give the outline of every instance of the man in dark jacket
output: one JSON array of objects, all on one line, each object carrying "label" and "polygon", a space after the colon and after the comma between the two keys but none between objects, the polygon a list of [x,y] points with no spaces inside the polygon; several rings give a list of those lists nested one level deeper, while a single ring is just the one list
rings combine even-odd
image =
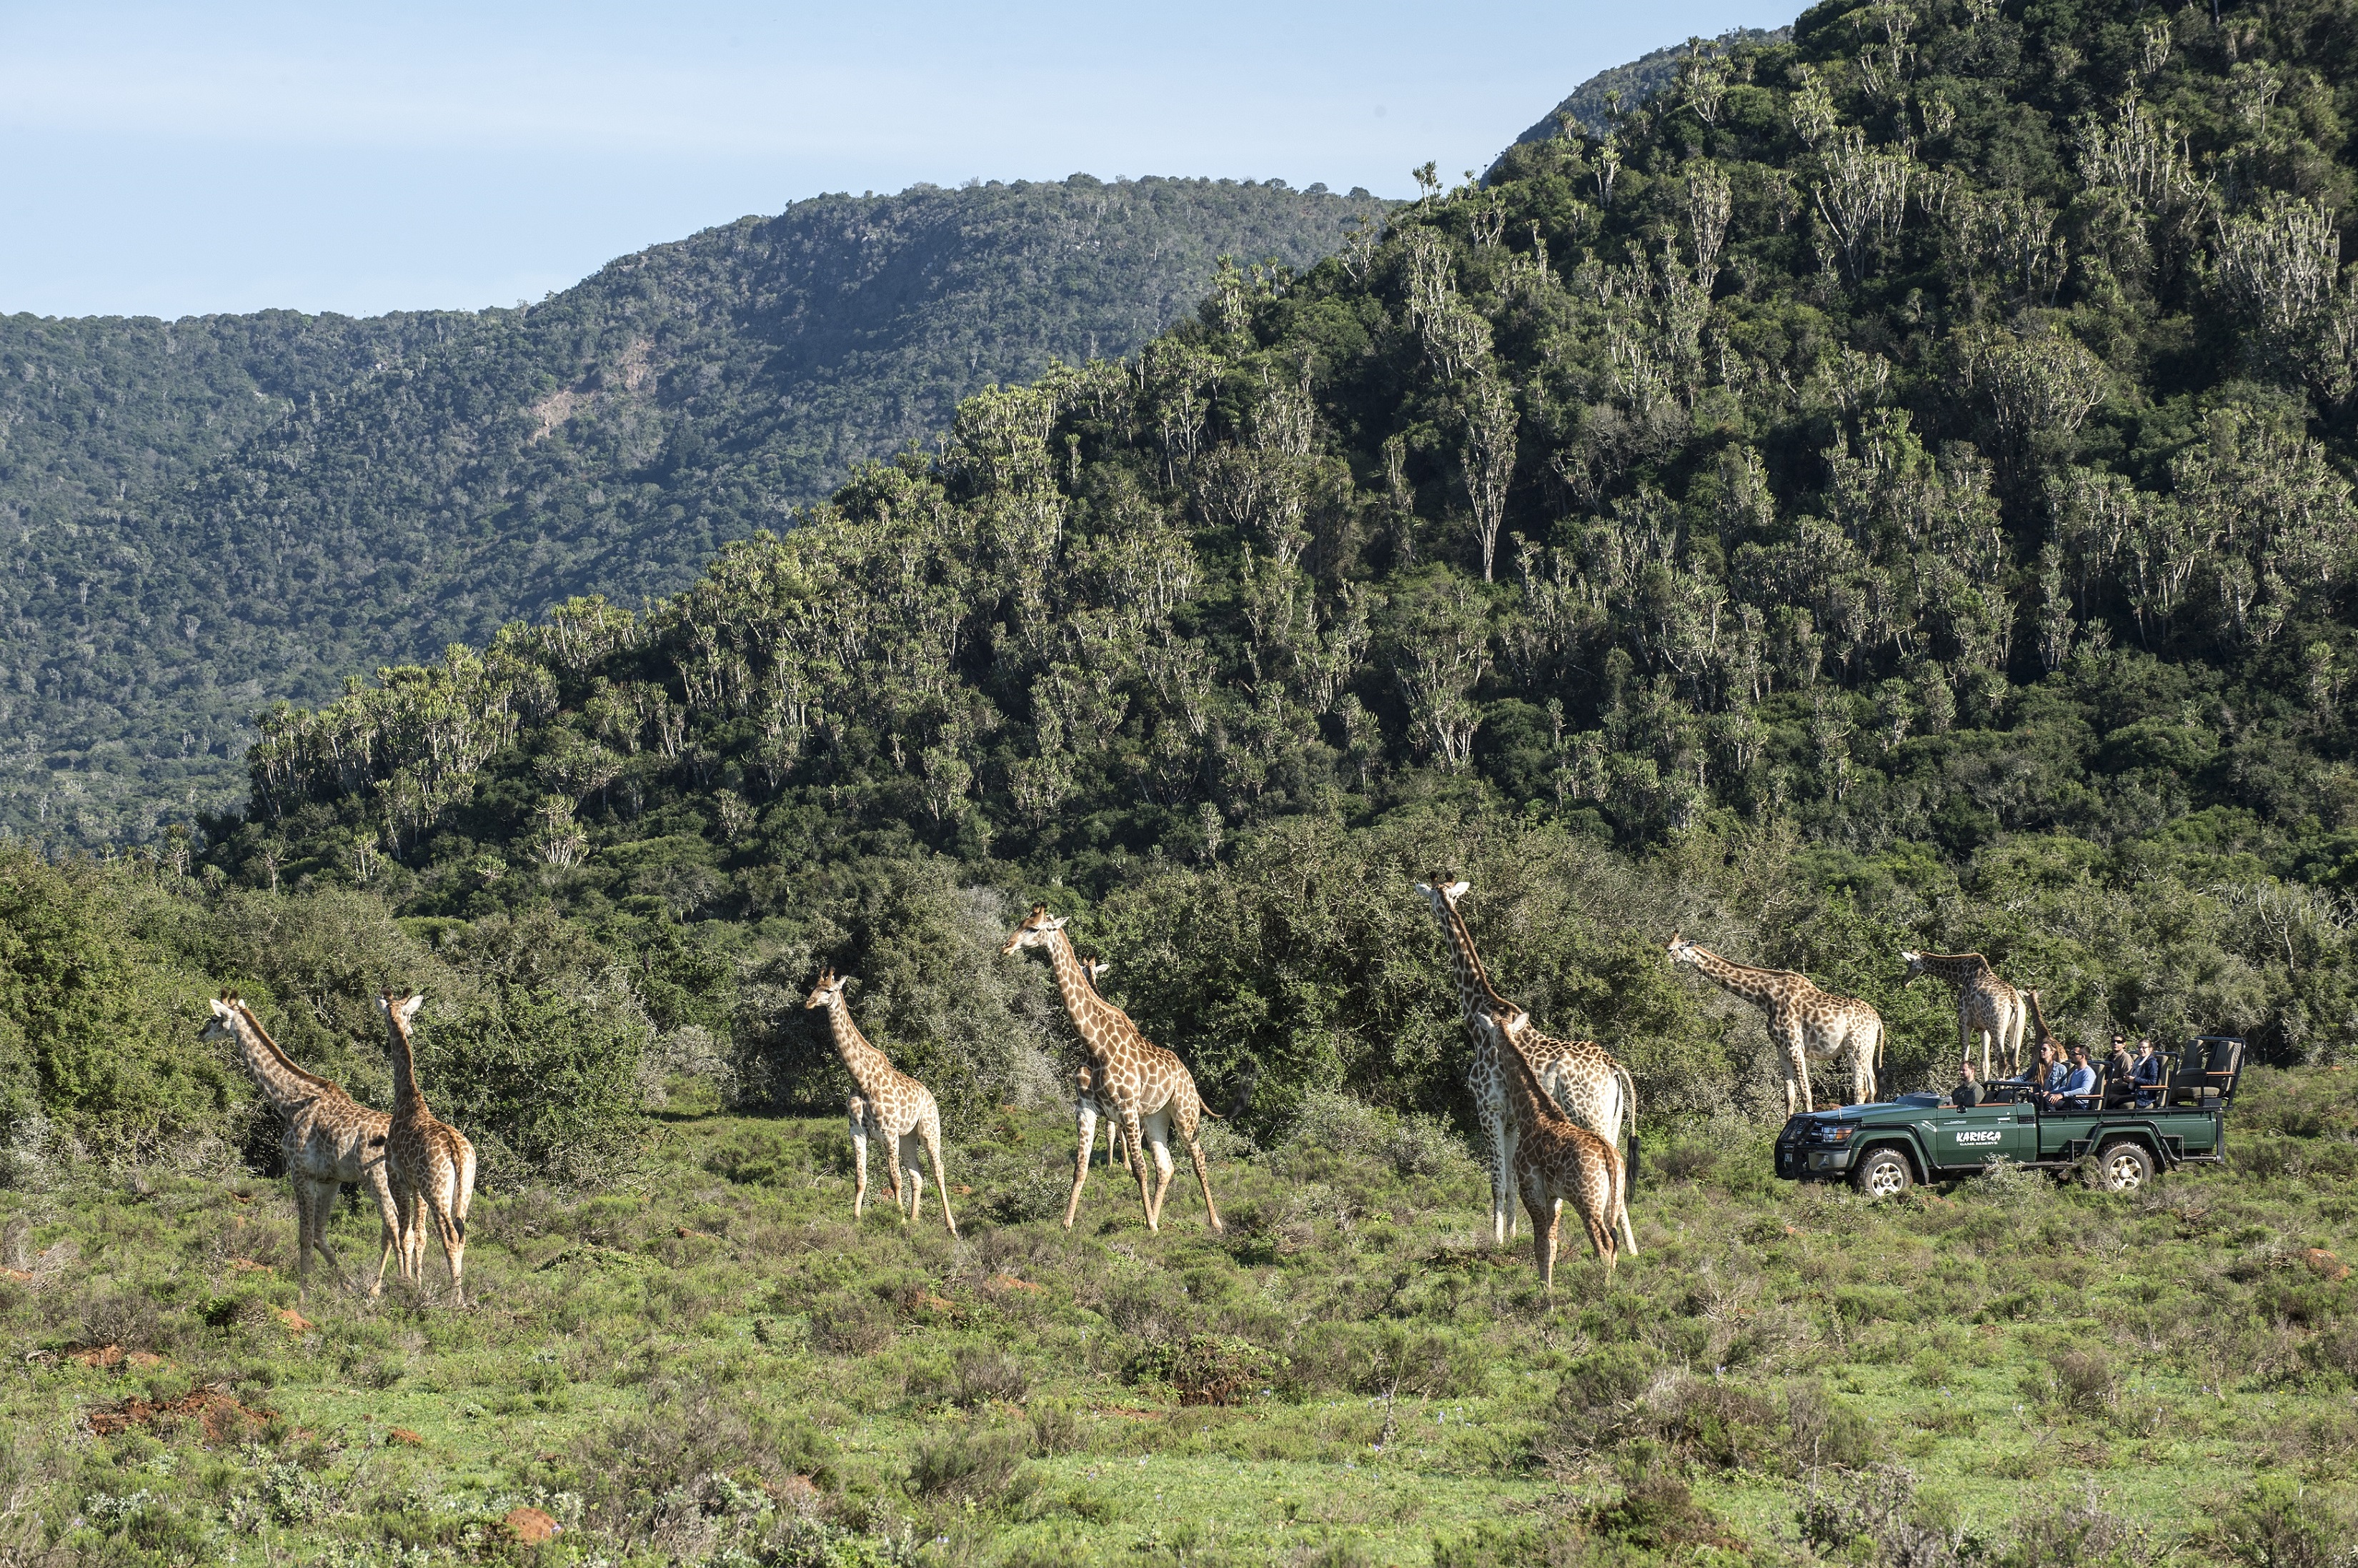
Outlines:
[{"label": "man in dark jacket", "polygon": [[1961,1065],[1961,1081],[1951,1096],[1952,1105],[1959,1108],[1970,1108],[1982,1102],[1983,1089],[1976,1080],[1973,1062],[1968,1057]]}]

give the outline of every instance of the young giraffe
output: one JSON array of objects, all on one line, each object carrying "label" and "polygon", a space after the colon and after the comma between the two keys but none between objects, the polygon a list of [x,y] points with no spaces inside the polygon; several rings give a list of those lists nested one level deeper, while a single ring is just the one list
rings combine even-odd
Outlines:
[{"label": "young giraffe", "polygon": [[[862,1214],[868,1184],[868,1143],[871,1136],[882,1141],[892,1157],[888,1169],[895,1211],[908,1225],[921,1210],[924,1173],[916,1159],[920,1145],[930,1160],[946,1227],[954,1238],[957,1235],[943,1170],[940,1113],[935,1098],[923,1084],[894,1067],[888,1058],[864,1037],[850,1019],[844,993],[849,977],[835,977],[830,967],[822,972],[806,1000],[806,1009],[827,1009],[835,1046],[853,1078],[857,1088],[849,1104],[856,1176],[855,1219]],[[903,1207],[901,1177],[904,1169],[909,1178],[909,1195]]]},{"label": "young giraffe", "polygon": [[[1214,1115],[1204,1107],[1190,1072],[1175,1054],[1148,1041],[1123,1011],[1103,1000],[1089,983],[1065,932],[1065,921],[1037,905],[1002,946],[1002,957],[1028,947],[1046,952],[1063,999],[1090,1060],[1091,1089],[1075,1106],[1081,1144],[1064,1225],[1072,1227],[1086,1181],[1098,1107],[1105,1104],[1120,1118],[1126,1155],[1137,1178],[1149,1230],[1159,1230],[1159,1215],[1174,1173],[1168,1141],[1174,1130],[1185,1143],[1204,1196],[1212,1230],[1224,1231],[1210,1189],[1206,1164],[1196,1136],[1203,1117]],[[1159,1183],[1150,1191],[1141,1139],[1152,1151]]]},{"label": "young giraffe", "polygon": [[422,993],[403,998],[387,989],[377,1000],[386,1022],[395,1093],[388,1147],[394,1184],[404,1198],[404,1273],[423,1285],[426,1223],[432,1223],[444,1251],[456,1303],[464,1305],[463,1271],[466,1219],[476,1171],[476,1155],[469,1140],[433,1115],[417,1086],[412,1027],[423,1001]]},{"label": "young giraffe", "polygon": [[1674,933],[1667,950],[1671,964],[1689,964],[1723,989],[1765,1010],[1771,1039],[1787,1054],[1783,1065],[1789,1117],[1795,1112],[1797,1091],[1801,1108],[1815,1110],[1809,1072],[1809,1061],[1849,1060],[1855,1105],[1871,1100],[1881,1054],[1884,1027],[1878,1012],[1866,1001],[1822,989],[1797,972],[1768,969],[1736,964]]},{"label": "young giraffe", "polygon": [[1609,1278],[1617,1261],[1616,1228],[1628,1235],[1625,1172],[1613,1144],[1571,1119],[1555,1105],[1513,1033],[1501,1031],[1499,1054],[1506,1065],[1510,1101],[1520,1132],[1513,1161],[1513,1175],[1531,1223],[1534,1256],[1545,1290],[1552,1295],[1561,1209],[1568,1197],[1585,1222],[1588,1237]]},{"label": "young giraffe", "polygon": [[[1463,1021],[1473,1048],[1468,1077],[1478,1115],[1492,1150],[1494,1240],[1502,1245],[1513,1236],[1513,1164],[1520,1126],[1511,1108],[1511,1070],[1500,1049],[1500,1033],[1513,1017],[1517,1042],[1554,1101],[1592,1133],[1617,1146],[1625,1116],[1629,1126],[1631,1170],[1638,1161],[1633,1085],[1626,1068],[1594,1041],[1562,1041],[1538,1033],[1522,1009],[1500,997],[1491,983],[1457,904],[1471,886],[1463,881],[1445,884],[1417,883],[1449,942]],[[1634,1257],[1638,1251],[1624,1211],[1621,1217],[1625,1248]]]},{"label": "young giraffe", "polygon": [[1985,957],[1979,953],[1942,954],[1901,950],[1906,968],[1905,984],[1927,974],[1948,984],[1957,991],[1961,1054],[1970,1055],[1976,1034],[1981,1042],[1983,1079],[1988,1081],[1993,1072],[1992,1049],[1995,1043],[1999,1062],[2009,1072],[2019,1072],[2027,1011],[2023,992],[1996,975]]},{"label": "young giraffe", "polygon": [[249,1072],[286,1121],[279,1144],[291,1178],[298,1218],[297,1291],[307,1291],[310,1252],[316,1249],[333,1269],[341,1270],[325,1238],[332,1206],[343,1182],[364,1186],[376,1197],[383,1225],[383,1250],[372,1296],[380,1292],[386,1263],[393,1258],[400,1238],[401,1206],[392,1184],[387,1157],[390,1117],[354,1102],[339,1085],[299,1069],[262,1027],[248,1005],[230,991],[211,1002],[211,1017],[200,1033],[204,1041],[233,1043]]}]

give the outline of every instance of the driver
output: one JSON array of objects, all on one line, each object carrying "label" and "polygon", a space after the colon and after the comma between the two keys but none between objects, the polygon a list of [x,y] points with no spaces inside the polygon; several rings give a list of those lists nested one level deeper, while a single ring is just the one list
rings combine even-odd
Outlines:
[{"label": "driver", "polygon": [[1976,1080],[1973,1062],[1968,1057],[1961,1063],[1961,1080],[1952,1094],[1952,1104],[1958,1108],[1970,1108],[1981,1103],[1984,1092],[1982,1087]]}]

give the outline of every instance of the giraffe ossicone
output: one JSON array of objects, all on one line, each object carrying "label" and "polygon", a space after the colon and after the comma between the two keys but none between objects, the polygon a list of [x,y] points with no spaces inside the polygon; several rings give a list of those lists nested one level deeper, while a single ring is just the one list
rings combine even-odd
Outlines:
[{"label": "giraffe ossicone", "polygon": [[[868,1187],[868,1145],[871,1138],[881,1140],[891,1158],[887,1167],[894,1206],[905,1226],[920,1213],[925,1171],[917,1160],[921,1152],[929,1159],[946,1227],[954,1238],[958,1233],[950,1207],[941,1153],[941,1119],[936,1099],[926,1087],[897,1067],[863,1035],[850,1018],[845,993],[850,977],[836,977],[830,966],[822,971],[806,999],[806,1008],[827,1011],[832,1040],[856,1087],[847,1104],[855,1158],[855,1219],[862,1216]],[[905,1206],[902,1195],[903,1172],[909,1178]]]}]

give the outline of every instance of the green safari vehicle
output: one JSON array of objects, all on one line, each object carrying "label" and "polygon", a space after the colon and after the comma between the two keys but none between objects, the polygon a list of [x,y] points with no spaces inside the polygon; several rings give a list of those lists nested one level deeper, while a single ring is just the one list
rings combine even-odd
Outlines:
[{"label": "green safari vehicle", "polygon": [[2180,1052],[2158,1087],[2141,1089],[2099,1081],[2098,1093],[2051,1109],[2037,1105],[2023,1087],[2003,1082],[1989,1086],[1990,1098],[1964,1109],[1932,1093],[1906,1094],[1888,1101],[1794,1115],[1779,1134],[1774,1153],[1778,1177],[1801,1181],[1847,1181],[1870,1197],[1894,1196],[1916,1184],[1959,1179],[1997,1162],[2055,1171],[2071,1170],[2092,1156],[2091,1181],[2108,1191],[2135,1192],[2164,1171],[2190,1162],[2222,1162],[2225,1142],[2225,1122],[2244,1056],[2245,1041],[2234,1036],[2201,1036]]}]

